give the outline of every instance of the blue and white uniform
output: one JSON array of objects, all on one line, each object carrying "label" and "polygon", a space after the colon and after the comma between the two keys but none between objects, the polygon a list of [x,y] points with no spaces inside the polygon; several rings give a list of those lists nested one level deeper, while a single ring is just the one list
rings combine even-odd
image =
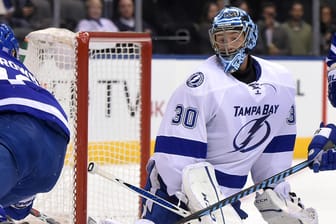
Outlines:
[{"label": "blue and white uniform", "polygon": [[[214,166],[217,180],[225,197],[229,196],[241,190],[244,186],[250,171],[254,182],[259,182],[291,166],[296,133],[295,112],[295,84],[292,74],[285,68],[281,66],[257,57],[253,57],[254,66],[257,76],[257,81],[247,84],[238,80],[229,73],[223,72],[223,67],[217,56],[212,56],[197,68],[182,85],[178,87],[172,96],[168,104],[156,139],[155,152],[151,158],[148,167],[150,172],[146,188],[152,192],[176,203],[175,193],[181,191],[182,181],[181,174],[184,167],[190,164],[206,161]],[[160,224],[169,223],[178,219],[149,201],[145,201],[143,217]]]},{"label": "blue and white uniform", "polygon": [[[54,186],[59,176],[63,166],[66,149],[69,139],[70,133],[65,112],[52,94],[40,86],[38,82],[33,75],[20,61],[0,50],[0,161],[0,176],[1,180],[0,191],[0,205],[6,207],[21,200],[41,192],[47,192]],[[9,210],[7,214],[11,215]]]},{"label": "blue and white uniform", "polygon": [[40,86],[38,82],[28,69],[20,62],[14,58],[7,55],[7,54],[0,52],[0,84],[1,88],[0,97],[0,112],[5,111],[15,111],[29,114],[39,119],[45,120],[49,122],[54,123],[60,127],[68,137],[70,134],[66,114],[60,105],[52,94]]},{"label": "blue and white uniform", "polygon": [[335,31],[332,38],[330,47],[329,52],[326,58],[326,62],[328,67],[328,98],[331,104],[335,107],[336,107],[336,33]]}]

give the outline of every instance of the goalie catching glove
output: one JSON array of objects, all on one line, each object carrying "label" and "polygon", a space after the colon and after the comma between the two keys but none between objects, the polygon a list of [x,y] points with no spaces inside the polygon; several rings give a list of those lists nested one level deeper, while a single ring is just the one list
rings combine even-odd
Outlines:
[{"label": "goalie catching glove", "polygon": [[[221,193],[218,182],[217,182],[214,169],[212,165],[206,162],[198,163],[186,166],[183,170],[182,179],[182,190],[185,195],[187,199],[186,203],[191,212],[195,212],[199,210],[207,207],[223,199],[224,199],[224,195]],[[242,220],[236,211],[231,205],[227,205],[213,212],[209,215],[204,216],[200,218],[198,222],[192,222],[190,223],[215,224],[241,224]]]},{"label": "goalie catching glove", "polygon": [[261,194],[257,192],[254,204],[260,212],[264,220],[269,224],[318,224],[318,217],[316,212],[314,208],[309,208],[305,209],[299,198],[295,194],[290,192],[290,186],[288,182],[282,182],[273,189],[265,189],[263,193]]},{"label": "goalie catching glove", "polygon": [[321,122],[320,128],[316,131],[312,140],[308,148],[308,160],[313,161],[310,167],[315,172],[326,170],[336,170],[336,151],[335,147],[336,139],[336,126],[332,124],[325,125]]}]

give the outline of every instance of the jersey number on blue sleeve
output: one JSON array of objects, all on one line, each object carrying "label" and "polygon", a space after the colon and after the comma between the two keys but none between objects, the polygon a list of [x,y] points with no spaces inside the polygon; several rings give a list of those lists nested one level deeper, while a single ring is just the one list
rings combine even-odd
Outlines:
[{"label": "jersey number on blue sleeve", "polygon": [[19,74],[9,74],[5,68],[0,67],[0,80],[7,80],[10,84],[15,85],[23,85],[27,84],[24,82],[31,82],[37,85],[39,85],[37,81],[34,77],[27,73],[27,75]]},{"label": "jersey number on blue sleeve", "polygon": [[176,106],[175,111],[175,115],[172,120],[172,124],[174,125],[178,125],[182,124],[184,127],[192,129],[193,128],[196,126],[197,118],[198,114],[198,110],[195,108],[190,107],[184,108],[184,106],[179,104],[179,105]]}]

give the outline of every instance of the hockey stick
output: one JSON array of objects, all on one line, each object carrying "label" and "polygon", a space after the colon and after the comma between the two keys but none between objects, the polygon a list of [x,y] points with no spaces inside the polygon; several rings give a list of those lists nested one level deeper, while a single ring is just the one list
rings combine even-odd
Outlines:
[{"label": "hockey stick", "polygon": [[101,169],[99,169],[98,165],[93,162],[90,162],[88,166],[88,172],[92,173],[93,174],[97,174],[107,179],[117,183],[122,186],[129,190],[130,190],[136,193],[142,197],[147,199],[167,209],[168,210],[173,212],[183,217],[186,217],[191,214],[190,212],[182,208],[181,208],[174,204],[150,192],[138,187],[125,182],[124,181]]},{"label": "hockey stick", "polygon": [[47,215],[34,208],[31,208],[30,213],[30,214],[39,219],[45,223],[52,224],[60,224],[60,223]]},{"label": "hockey stick", "polygon": [[285,178],[293,174],[298,172],[303,169],[309,166],[309,164],[313,161],[309,160],[305,160],[307,161],[302,162],[283,171],[271,177],[266,179],[261,182],[247,188],[222,200],[215,203],[188,216],[183,218],[175,223],[176,224],[181,224],[191,220],[200,218],[201,217],[206,215],[210,215],[212,212],[225,206],[232,203],[236,202],[240,199],[259,190],[269,187],[270,187],[270,185],[281,181]]}]

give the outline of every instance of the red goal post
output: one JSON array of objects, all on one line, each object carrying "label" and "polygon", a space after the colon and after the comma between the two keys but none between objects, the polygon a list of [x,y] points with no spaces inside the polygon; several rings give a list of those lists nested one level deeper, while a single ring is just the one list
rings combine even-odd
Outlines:
[{"label": "red goal post", "polygon": [[126,190],[115,184],[94,176],[87,173],[88,161],[93,161],[99,164],[101,168],[135,185],[144,186],[146,175],[145,167],[150,154],[151,74],[152,45],[150,35],[146,33],[122,32],[115,33],[105,32],[84,32],[74,33],[65,29],[50,28],[42,30],[35,31],[26,36],[27,48],[24,53],[24,62],[44,87],[51,91],[63,106],[68,116],[71,129],[71,139],[61,177],[52,191],[37,196],[35,207],[55,218],[59,218],[61,223],[70,223],[81,224],[86,223],[89,216],[97,220],[107,218],[114,219],[121,222],[130,223],[137,219],[139,208],[139,198],[133,193]]}]

